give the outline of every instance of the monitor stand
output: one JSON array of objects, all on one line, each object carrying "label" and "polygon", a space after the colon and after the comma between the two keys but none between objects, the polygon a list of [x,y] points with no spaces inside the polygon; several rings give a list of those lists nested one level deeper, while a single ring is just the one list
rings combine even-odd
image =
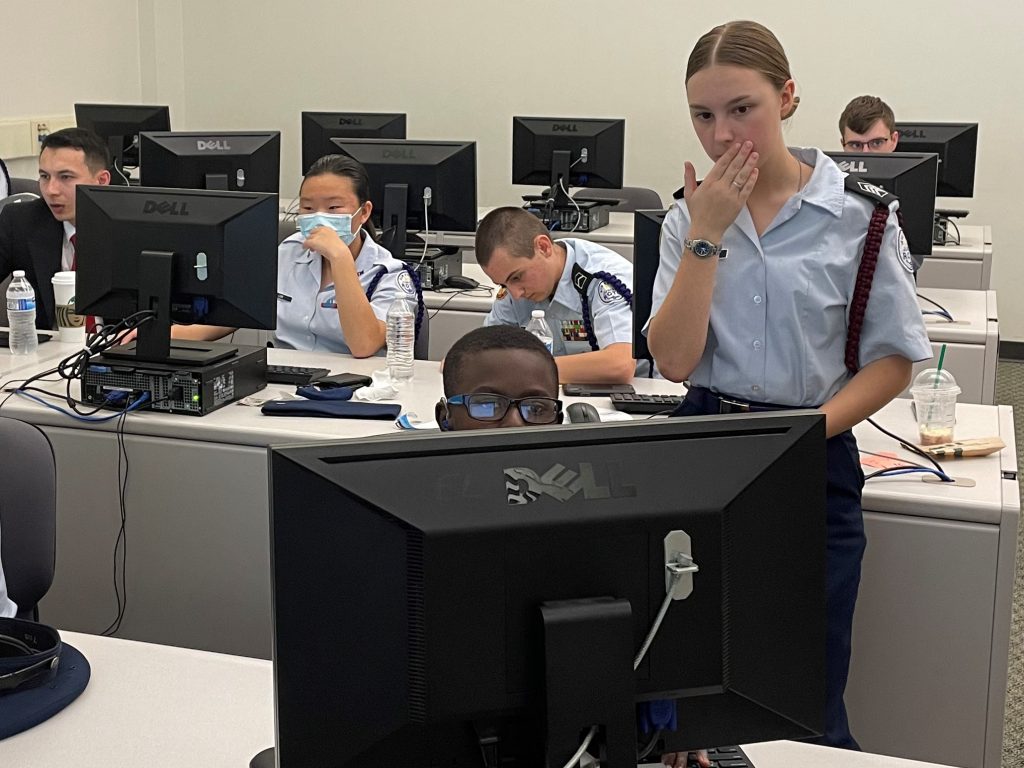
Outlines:
[{"label": "monitor stand", "polygon": [[933,245],[944,246],[948,244],[959,244],[958,242],[949,240],[949,229],[950,219],[955,218],[962,218],[968,215],[969,211],[961,209],[936,209],[934,217],[933,236]]},{"label": "monitor stand", "polygon": [[157,362],[189,366],[206,366],[238,355],[238,349],[235,345],[220,343],[171,340],[166,357],[159,359],[151,358],[143,354],[137,349],[137,342],[111,347],[103,352],[104,357],[121,362],[139,364],[147,362]]}]

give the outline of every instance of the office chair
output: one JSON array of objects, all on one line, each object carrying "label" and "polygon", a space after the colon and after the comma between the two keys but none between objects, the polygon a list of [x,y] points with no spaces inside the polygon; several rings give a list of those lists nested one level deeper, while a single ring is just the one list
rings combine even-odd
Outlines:
[{"label": "office chair", "polygon": [[0,210],[10,204],[17,204],[34,200],[39,198],[39,194],[28,192],[21,192],[19,193],[13,193],[6,197],[0,199]]},{"label": "office chair", "polygon": [[623,187],[618,189],[578,188],[572,197],[590,200],[618,200],[619,202],[610,209],[615,212],[633,212],[640,209],[660,209],[664,207],[659,194],[652,189],[641,187]]},{"label": "office chair", "polygon": [[23,193],[30,193],[36,196],[40,194],[38,179],[32,179],[17,177],[10,177],[10,192],[11,196]]},{"label": "office chair", "polygon": [[0,417],[0,474],[0,554],[10,598],[18,605],[18,618],[38,621],[38,603],[45,595],[52,584],[55,568],[56,501],[56,471],[54,453],[49,439],[38,427],[8,417]]}]

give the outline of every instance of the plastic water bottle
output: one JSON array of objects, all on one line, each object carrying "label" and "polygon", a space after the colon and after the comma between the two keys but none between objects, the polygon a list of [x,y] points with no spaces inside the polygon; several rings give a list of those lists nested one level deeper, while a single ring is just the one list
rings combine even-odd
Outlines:
[{"label": "plastic water bottle", "polygon": [[404,383],[412,380],[414,371],[415,315],[409,302],[400,297],[394,300],[387,313],[386,322],[387,363],[390,377],[394,383]]},{"label": "plastic water bottle", "polygon": [[532,315],[531,319],[524,329],[537,337],[545,346],[549,352],[553,352],[553,334],[550,327],[546,321],[544,310],[537,309],[532,311]]},{"label": "plastic water bottle", "polygon": [[29,355],[36,352],[38,344],[36,329],[36,297],[32,286],[26,278],[24,270],[15,270],[6,294],[8,321],[10,330],[9,345],[12,355]]}]

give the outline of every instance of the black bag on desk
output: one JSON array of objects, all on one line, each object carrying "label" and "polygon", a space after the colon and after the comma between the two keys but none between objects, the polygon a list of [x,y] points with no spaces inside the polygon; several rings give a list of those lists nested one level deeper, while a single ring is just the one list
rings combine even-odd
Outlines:
[{"label": "black bag on desk", "polygon": [[276,400],[265,403],[261,409],[263,414],[271,416],[297,416],[366,419],[394,420],[401,414],[401,405],[392,403],[355,402],[343,400]]},{"label": "black bag on desk", "polygon": [[77,649],[63,642],[55,629],[39,623],[11,618],[0,618],[0,739],[19,733],[48,719],[72,702],[87,687],[91,672],[89,663]]}]

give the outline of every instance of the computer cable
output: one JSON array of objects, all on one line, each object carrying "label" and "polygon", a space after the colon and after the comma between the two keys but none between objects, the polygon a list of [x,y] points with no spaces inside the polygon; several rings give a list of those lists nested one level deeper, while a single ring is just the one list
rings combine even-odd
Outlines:
[{"label": "computer cable", "polygon": [[422,254],[418,263],[422,265],[426,257],[428,249],[428,242],[426,238],[430,231],[429,224],[429,217],[428,210],[432,197],[432,189],[428,186],[423,189],[423,199],[424,225],[423,236],[424,242]]},{"label": "computer cable", "polygon": [[[900,446],[926,460],[933,466],[937,474],[942,478],[944,482],[954,482],[953,478],[949,477],[935,458],[920,448],[894,433],[882,427],[870,417],[865,420],[879,431],[898,442]],[[922,466],[921,469],[927,469],[927,467]]]},{"label": "computer cable", "polygon": [[458,296],[463,295],[473,297],[488,298],[492,297],[494,292],[492,287],[487,286],[478,286],[480,287],[468,289],[467,288],[459,289],[434,289],[438,293],[450,294],[448,298],[438,307],[429,314],[429,319],[433,319],[453,299]]},{"label": "computer cable", "polygon": [[917,292],[917,297],[938,308],[938,311],[926,310],[922,310],[922,315],[936,315],[944,317],[949,322],[954,322],[954,318],[948,310],[937,302]]},{"label": "computer cable", "polygon": [[[681,557],[679,562],[666,563],[666,568],[670,574],[670,582],[666,589],[666,595],[652,624],[645,639],[635,657],[633,664],[634,671],[640,666],[654,639],[673,600],[676,586],[685,573],[691,573],[697,568],[692,561],[683,562]],[[576,752],[562,768],[574,768],[579,763],[598,731],[598,727],[594,725],[589,730]]]},{"label": "computer cable", "polygon": [[562,191],[574,206],[576,215],[573,226],[569,233],[575,232],[582,220],[582,213],[579,205],[574,198],[570,196],[565,186],[564,179],[560,177],[559,182]]}]

